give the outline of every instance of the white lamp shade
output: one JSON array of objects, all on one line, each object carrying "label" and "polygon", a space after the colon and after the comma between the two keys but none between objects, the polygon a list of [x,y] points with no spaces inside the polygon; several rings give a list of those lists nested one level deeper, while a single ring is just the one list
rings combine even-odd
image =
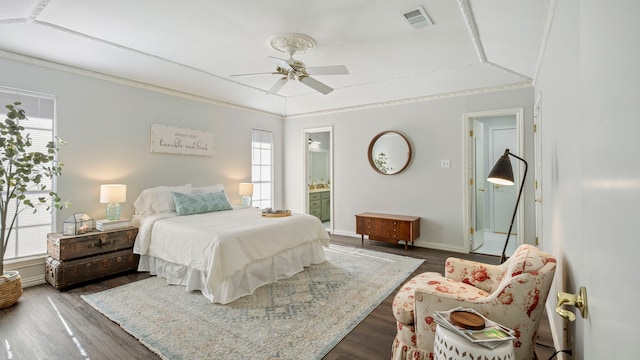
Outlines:
[{"label": "white lamp shade", "polygon": [[104,184],[106,185],[101,185],[100,190],[100,203],[122,203],[126,201],[126,185],[122,184]]},{"label": "white lamp shade", "polygon": [[252,196],[253,194],[253,183],[240,183],[239,186],[239,195],[244,196]]}]

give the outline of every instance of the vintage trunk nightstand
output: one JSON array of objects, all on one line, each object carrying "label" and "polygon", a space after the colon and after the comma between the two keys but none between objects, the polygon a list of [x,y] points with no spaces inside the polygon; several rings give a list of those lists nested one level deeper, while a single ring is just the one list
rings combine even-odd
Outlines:
[{"label": "vintage trunk nightstand", "polygon": [[78,235],[65,236],[59,233],[50,233],[47,237],[48,256],[45,265],[45,280],[57,289],[62,289],[92,280],[128,271],[137,269],[139,259],[139,255],[134,254],[132,250],[138,229],[134,227],[127,227],[121,229],[109,231],[95,231]]}]

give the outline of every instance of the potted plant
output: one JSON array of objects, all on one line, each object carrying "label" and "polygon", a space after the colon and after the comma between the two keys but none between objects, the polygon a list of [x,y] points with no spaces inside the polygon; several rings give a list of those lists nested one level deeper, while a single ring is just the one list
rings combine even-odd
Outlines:
[{"label": "potted plant", "polygon": [[389,167],[387,163],[388,159],[387,155],[381,152],[377,156],[374,160],[375,167],[379,169],[381,173],[386,174],[394,170],[393,168]]},{"label": "potted plant", "polygon": [[40,197],[35,202],[25,196],[27,192],[36,190],[47,191],[46,180],[61,174],[63,164],[56,161],[55,156],[59,149],[58,144],[64,143],[59,139],[47,143],[46,152],[32,151],[32,139],[19,122],[28,120],[19,101],[5,106],[8,110],[5,121],[0,123],[0,253],[0,309],[14,304],[22,294],[22,283],[20,275],[17,271],[4,271],[4,258],[10,237],[19,214],[26,209],[32,209],[34,213],[41,207],[46,207],[47,211],[53,208],[61,208],[67,206],[66,202],[61,202],[57,192],[49,191],[47,195]]}]

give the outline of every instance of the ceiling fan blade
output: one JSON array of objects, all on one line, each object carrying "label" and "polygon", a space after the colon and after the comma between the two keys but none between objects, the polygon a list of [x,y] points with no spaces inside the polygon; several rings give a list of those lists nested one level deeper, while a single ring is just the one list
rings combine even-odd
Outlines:
[{"label": "ceiling fan blade", "polygon": [[267,93],[268,94],[274,94],[278,92],[285,84],[287,81],[287,77],[283,77],[277,81]]},{"label": "ceiling fan blade", "polygon": [[293,70],[293,69],[286,60],[269,56],[268,57],[272,59],[276,62],[279,67],[289,70]]},{"label": "ceiling fan blade", "polygon": [[303,76],[305,77],[299,77],[299,81],[319,92],[326,95],[327,94],[333,91],[334,90],[330,87],[315,79],[308,76]]},{"label": "ceiling fan blade", "polygon": [[349,73],[345,65],[336,65],[334,66],[307,67],[306,69],[307,73],[311,75],[345,75]]},{"label": "ceiling fan blade", "polygon": [[274,74],[278,74],[274,72],[261,72],[259,73],[250,73],[240,74],[236,74],[228,75],[231,77],[250,76],[259,75]]}]

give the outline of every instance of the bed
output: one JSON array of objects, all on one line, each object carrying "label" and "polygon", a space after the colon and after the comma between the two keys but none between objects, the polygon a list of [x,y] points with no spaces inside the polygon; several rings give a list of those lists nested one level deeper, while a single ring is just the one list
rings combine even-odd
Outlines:
[{"label": "bed", "polygon": [[[211,302],[226,304],[246,295],[252,294],[256,288],[296,274],[312,264],[325,262],[324,248],[329,245],[329,235],[316,217],[305,214],[293,214],[283,217],[264,217],[258,208],[231,208],[221,185],[197,188],[186,185],[178,187],[158,187],[144,190],[134,203],[139,230],[134,245],[134,253],[141,255],[138,270],[167,279],[168,284],[185,286],[186,291],[198,290]],[[186,212],[184,204],[188,204]]]}]

